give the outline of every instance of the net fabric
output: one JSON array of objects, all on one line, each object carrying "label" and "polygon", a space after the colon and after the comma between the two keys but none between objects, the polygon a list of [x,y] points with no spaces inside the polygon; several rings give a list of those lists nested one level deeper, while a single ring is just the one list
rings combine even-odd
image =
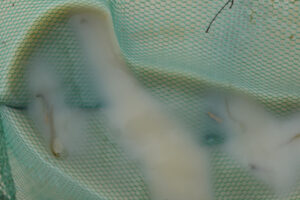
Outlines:
[{"label": "net fabric", "polygon": [[[0,3],[0,61],[0,86],[1,118],[15,186],[17,199],[149,199],[148,190],[138,166],[124,154],[123,150],[107,135],[109,131],[104,118],[97,116],[90,122],[88,133],[91,142],[89,154],[71,163],[58,161],[51,157],[41,137],[35,129],[22,107],[26,106],[28,99],[23,73],[25,67],[24,62],[38,46],[42,54],[47,56],[54,64],[56,72],[61,75],[68,90],[68,101],[76,106],[97,107],[99,103],[86,76],[84,69],[85,63],[73,34],[65,22],[70,10],[88,6],[103,8],[110,13],[117,38],[128,65],[138,79],[169,109],[177,112],[180,118],[194,128],[196,135],[210,128],[201,117],[205,108],[201,96],[207,88],[214,87],[242,92],[254,96],[272,110],[279,114],[286,114],[300,106],[300,51],[299,47],[300,3],[296,0],[236,0],[231,10],[225,7],[207,34],[205,31],[210,21],[226,1],[192,1],[188,0],[178,1],[174,0],[162,1],[131,1],[127,0],[101,1],[21,1],[4,1]],[[211,161],[215,195],[217,199],[280,199],[223,153],[216,149],[212,154]],[[292,192],[287,199],[299,199],[299,192]],[[8,159],[5,155],[1,160],[1,170],[4,170],[2,163],[7,163]],[[12,183],[3,180],[5,187],[13,187]],[[14,189],[8,191],[13,197]],[[4,179],[9,180],[12,176],[8,176]]]},{"label": "net fabric", "polygon": [[15,189],[13,179],[12,179],[10,166],[8,161],[8,157],[6,149],[6,143],[2,126],[2,124],[0,124],[0,165],[1,163],[0,172],[0,199],[7,200],[15,199]]}]

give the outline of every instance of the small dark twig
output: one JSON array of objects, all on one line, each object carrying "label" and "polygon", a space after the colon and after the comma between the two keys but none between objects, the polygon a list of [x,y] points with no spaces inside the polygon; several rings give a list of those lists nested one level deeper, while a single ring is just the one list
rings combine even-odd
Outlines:
[{"label": "small dark twig", "polygon": [[231,4],[229,8],[230,9],[231,9],[234,3],[234,0],[231,0]]},{"label": "small dark twig", "polygon": [[234,2],[234,0],[228,0],[218,12],[211,21],[208,27],[205,32],[208,33],[211,26],[216,19],[217,17],[228,4],[231,3],[231,5],[229,7],[230,10],[233,6]]}]

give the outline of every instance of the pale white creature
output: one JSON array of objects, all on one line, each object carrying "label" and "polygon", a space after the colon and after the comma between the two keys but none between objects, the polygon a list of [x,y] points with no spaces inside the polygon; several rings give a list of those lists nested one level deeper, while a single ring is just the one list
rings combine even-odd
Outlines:
[{"label": "pale white creature", "polygon": [[300,162],[300,114],[295,114],[288,117],[277,117],[273,114],[269,112],[260,104],[245,96],[232,94],[232,95],[217,96],[217,100],[212,102],[216,103],[212,112],[220,120],[215,122],[226,132],[227,137],[223,146],[225,151],[247,168],[258,178],[266,183],[278,194],[283,194],[289,191],[295,184],[299,178]]},{"label": "pale white creature", "polygon": [[72,16],[70,20],[70,24],[77,34],[83,50],[91,61],[92,69],[97,75],[100,90],[107,103],[106,112],[112,128],[119,133],[120,142],[130,155],[141,163],[148,184],[151,192],[151,198],[155,200],[209,200],[213,198],[210,184],[207,154],[193,139],[190,133],[180,126],[165,113],[161,105],[155,101],[133,77],[129,72],[119,52],[119,48],[116,41],[112,30],[109,15],[104,13],[92,14],[83,13]]},{"label": "pale white creature", "polygon": [[51,69],[52,67],[42,59],[38,58],[34,58],[28,67],[27,73],[29,90],[31,95],[31,102],[28,108],[29,115],[33,120],[36,126],[46,140],[53,155],[57,157],[70,156],[80,153],[82,145],[85,141],[85,134],[87,124],[86,119],[87,116],[85,112],[79,109],[73,108],[67,105],[64,101],[64,90],[60,81]]}]

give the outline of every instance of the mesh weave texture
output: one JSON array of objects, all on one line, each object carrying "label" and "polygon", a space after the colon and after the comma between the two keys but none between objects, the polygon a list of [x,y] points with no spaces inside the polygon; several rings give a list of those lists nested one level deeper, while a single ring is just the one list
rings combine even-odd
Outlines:
[{"label": "mesh weave texture", "polygon": [[[182,120],[194,128],[196,135],[209,127],[201,117],[204,113],[202,94],[211,87],[241,92],[253,96],[277,114],[284,115],[300,107],[300,2],[296,0],[236,0],[232,9],[225,8],[211,27],[209,33],[205,33],[208,24],[226,1],[192,0],[150,0],[123,0],[101,1],[58,0],[52,1],[33,0],[0,1],[0,111],[2,128],[0,132],[0,197],[11,199],[28,199],[32,200],[47,199],[121,199],[135,199],[140,200],[149,199],[148,189],[138,165],[127,157],[123,151],[109,135],[109,130],[104,116],[94,116],[90,122],[87,133],[90,142],[88,154],[75,160],[64,162],[54,159],[48,151],[42,137],[36,130],[23,109],[28,102],[28,93],[24,82],[25,61],[37,48],[54,63],[55,69],[61,76],[68,90],[68,102],[77,106],[96,107],[98,103],[84,70],[85,61],[80,52],[79,46],[66,22],[72,10],[89,6],[106,10],[112,18],[116,36],[129,67],[137,79],[148,88],[151,93],[169,109],[175,111]],[[216,199],[241,200],[275,200],[280,199],[222,152],[217,149],[212,152],[211,160],[214,188]],[[300,198],[300,185],[284,199],[295,200]]]}]

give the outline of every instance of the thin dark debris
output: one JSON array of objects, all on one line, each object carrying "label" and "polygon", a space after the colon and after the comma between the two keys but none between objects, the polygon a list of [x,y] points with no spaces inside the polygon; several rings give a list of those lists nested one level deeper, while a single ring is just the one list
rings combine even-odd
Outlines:
[{"label": "thin dark debris", "polygon": [[231,3],[229,7],[230,10],[233,6],[234,2],[234,0],[228,0],[224,5],[217,13],[211,21],[209,25],[208,26],[208,27],[205,32],[208,33],[211,26],[216,19],[217,17],[224,9],[229,3]]}]

